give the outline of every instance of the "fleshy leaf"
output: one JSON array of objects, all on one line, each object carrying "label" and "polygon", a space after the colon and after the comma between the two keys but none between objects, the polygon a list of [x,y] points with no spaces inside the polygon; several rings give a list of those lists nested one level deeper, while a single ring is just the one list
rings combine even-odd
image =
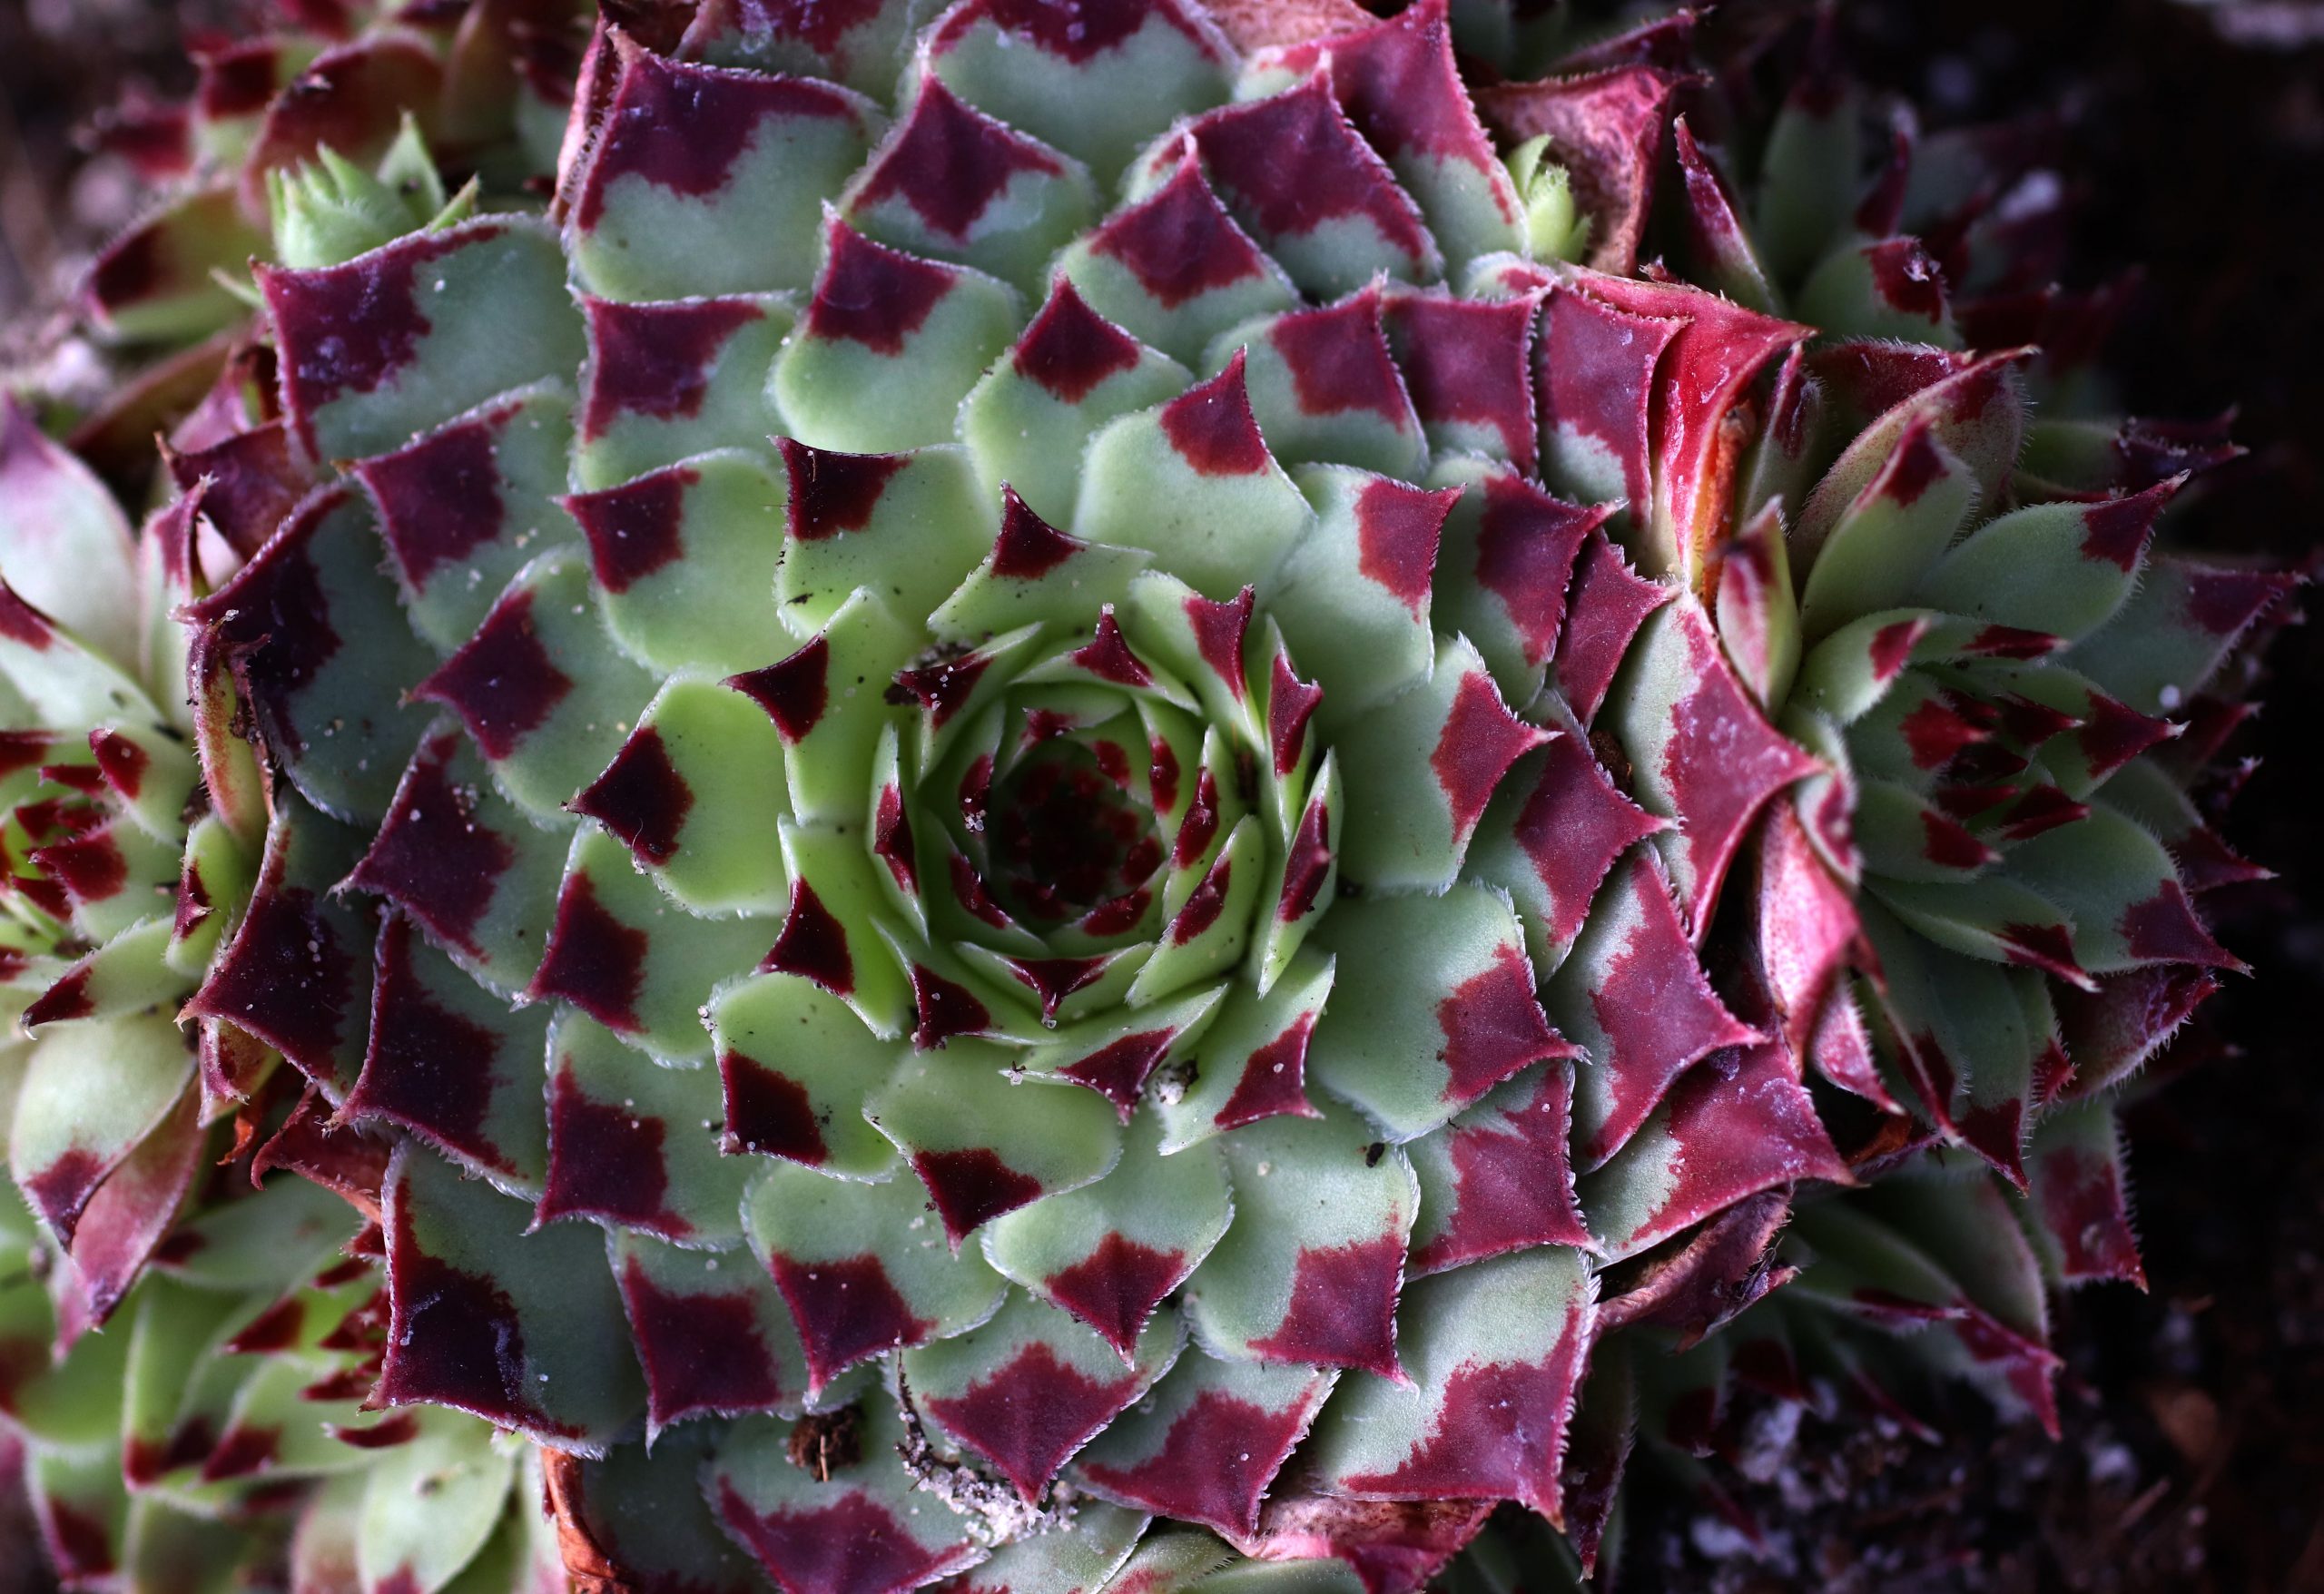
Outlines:
[{"label": "fleshy leaf", "polygon": [[1521,925],[1506,897],[1487,888],[1461,882],[1442,896],[1379,896],[1345,902],[1325,920],[1315,939],[1339,963],[1333,1000],[1316,1028],[1309,1062],[1319,1082],[1358,1107],[1399,1143],[1424,1135],[1531,1064],[1577,1055],[1541,1013]]},{"label": "fleshy leaf", "polygon": [[711,1026],[724,1089],[724,1145],[729,1151],[779,1156],[842,1177],[877,1177],[894,1166],[892,1148],[861,1116],[864,1097],[886,1079],[904,1050],[901,1039],[881,1040],[842,1001],[802,975],[776,972],[755,977],[723,989],[711,1003]]},{"label": "fleshy leaf", "polygon": [[685,669],[728,673],[763,663],[777,635],[767,612],[783,552],[782,489],[757,454],[732,450],[689,458],[613,487],[573,496],[564,502],[586,536],[592,572],[607,626],[624,651],[656,674]]},{"label": "fleshy leaf", "polygon": [[1226,599],[1267,571],[1301,534],[1310,517],[1306,503],[1271,455],[1253,417],[1242,359],[1236,358],[1220,373],[1157,408],[1120,418],[1098,431],[1088,446],[1073,532],[1082,541],[1147,550],[1158,567],[1213,599]]},{"label": "fleshy leaf", "polygon": [[673,904],[653,882],[637,872],[625,846],[600,830],[586,826],[576,832],[545,953],[526,994],[529,999],[554,998],[568,1001],[656,1058],[686,1063],[708,1057],[710,1043],[699,1011],[704,990],[720,979],[749,970],[765,950],[767,937],[763,920],[701,919]]},{"label": "fleshy leaf", "polygon": [[1030,1295],[1013,1291],[996,1314],[967,1333],[908,1351],[901,1357],[904,1385],[938,1428],[990,1461],[1028,1503],[1038,1503],[1064,1462],[1147,1390],[1177,1356],[1184,1333],[1174,1312],[1150,1320],[1127,1359],[1068,1314]]},{"label": "fleshy leaf", "polygon": [[1396,887],[1441,890],[1457,875],[1488,802],[1508,772],[1524,754],[1552,738],[1553,733],[1521,719],[1509,709],[1477,650],[1462,637],[1439,644],[1431,675],[1350,726],[1334,747],[1348,795],[1340,865],[1344,875],[1368,888]]},{"label": "fleshy leaf", "polygon": [[[575,261],[586,285],[597,294],[628,300],[804,288],[813,273],[820,206],[861,163],[875,133],[878,112],[860,96],[831,84],[675,61],[647,51],[616,32],[617,71],[585,166],[575,179],[568,220]],[[758,243],[746,251],[729,247],[735,227],[748,224]]]},{"label": "fleshy leaf", "polygon": [[1593,1169],[1621,1147],[1681,1074],[1718,1049],[1749,1043],[1758,1037],[1718,999],[1689,945],[1664,878],[1649,856],[1640,854],[1620,868],[1571,954],[1545,987],[1545,1004],[1561,1029],[1584,1049],[1590,1062],[1581,1072],[1575,1098],[1580,1166]]},{"label": "fleshy leaf", "polygon": [[901,1171],[882,1183],[857,1183],[779,1162],[759,1176],[743,1209],[743,1221],[753,1250],[766,1264],[799,1329],[813,1396],[847,1368],[872,1356],[962,1331],[992,1314],[1009,1286],[973,1248],[956,1254],[948,1248],[923,1187]]},{"label": "fleshy leaf", "polygon": [[748,1418],[730,1430],[704,1470],[703,1485],[721,1527],[789,1589],[815,1594],[900,1594],[973,1565],[983,1554],[963,1517],[925,1509],[909,1473],[894,1463],[894,1447],[905,1436],[901,1421],[890,1402],[874,1398],[861,1410],[858,1461],[821,1472],[797,1466],[791,1459],[794,1425],[773,1419]]},{"label": "fleshy leaf", "polygon": [[1012,342],[1024,318],[1016,290],[972,269],[932,262],[871,241],[827,211],[824,253],[810,304],[773,369],[773,389],[790,433],[820,448],[858,452],[892,451],[950,440],[957,407],[995,358]]},{"label": "fleshy leaf", "polygon": [[1196,1147],[1168,1157],[1160,1156],[1155,1116],[1147,1112],[1132,1122],[1121,1160],[1110,1174],[1095,1183],[1001,1216],[984,1232],[987,1259],[1025,1290],[1084,1321],[1128,1360],[1157,1305],[1198,1265],[1230,1226],[1232,1202],[1223,1158],[1214,1146]]},{"label": "fleshy leaf", "polygon": [[1004,1074],[1013,1054],[994,1045],[961,1038],[935,1051],[911,1055],[866,1105],[866,1116],[901,1150],[934,1203],[946,1235],[956,1248],[979,1226],[1002,1214],[1102,1177],[1120,1158],[1120,1134],[1111,1107],[1088,1090]]},{"label": "fleshy leaf", "polygon": [[554,817],[569,797],[602,772],[654,691],[651,677],[609,651],[591,603],[587,566],[578,550],[555,550],[530,562],[502,594],[473,636],[408,693],[412,699],[438,703],[459,715],[504,793],[538,820]]},{"label": "fleshy leaf", "polygon": [[1185,1288],[1187,1314],[1200,1343],[1239,1359],[1366,1368],[1385,1377],[1396,1376],[1395,1308],[1419,1193],[1402,1148],[1367,1149],[1370,1130],[1346,1109],[1331,1109],[1315,1118],[1280,1117],[1247,1127],[1224,1141],[1236,1195],[1236,1222]]},{"label": "fleshy leaf", "polygon": [[1404,1355],[1410,1378],[1396,1382],[1363,1371],[1345,1377],[1316,1430],[1316,1459],[1330,1489],[1360,1498],[1515,1500],[1555,1521],[1563,1515],[1560,1483],[1566,1428],[1579,1389],[1594,1314],[1595,1286],[1580,1254],[1570,1249],[1541,1248],[1466,1267],[1413,1285]]},{"label": "fleshy leaf", "polygon": [[1190,1347],[1145,1401],[1125,1413],[1082,1454],[1079,1473],[1098,1492],[1169,1519],[1200,1523],[1234,1537],[1256,1533],[1260,1502],[1274,1478],[1309,1428],[1340,1374],[1332,1368],[1264,1365],[1247,1362],[1217,1360]]},{"label": "fleshy leaf", "polygon": [[551,1026],[548,1054],[547,1169],[534,1221],[538,1227],[566,1217],[588,1217],[623,1232],[645,1234],[682,1245],[720,1247],[740,1243],[740,1209],[753,1164],[722,1156],[714,1128],[721,1113],[721,1079],[711,1067],[665,1068],[652,1061],[583,1016],[567,1011]]},{"label": "fleshy leaf", "polygon": [[387,1188],[388,1273],[393,1313],[386,1363],[375,1398],[388,1405],[429,1402],[468,1411],[560,1449],[598,1453],[634,1417],[643,1392],[600,1238],[582,1227],[562,1227],[527,1235],[526,1207],[460,1176],[430,1152],[408,1144],[395,1154]]},{"label": "fleshy leaf", "polygon": [[1570,1067],[1556,1064],[1513,1077],[1443,1127],[1407,1146],[1422,1191],[1422,1211],[1409,1270],[1417,1277],[1507,1252],[1541,1245],[1593,1246],[1576,1201],[1569,1150],[1571,1124],[1572,1072]]},{"label": "fleshy leaf", "polygon": [[581,322],[564,290],[565,261],[547,229],[523,219],[497,217],[409,236],[341,265],[309,270],[259,267],[259,281],[279,349],[284,406],[309,456],[326,461],[382,453],[500,393],[546,377],[576,371],[586,350]]}]

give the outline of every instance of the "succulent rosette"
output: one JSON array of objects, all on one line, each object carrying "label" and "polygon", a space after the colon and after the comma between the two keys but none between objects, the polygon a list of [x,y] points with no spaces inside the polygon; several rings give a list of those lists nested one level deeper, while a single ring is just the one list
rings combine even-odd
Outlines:
[{"label": "succulent rosette", "polygon": [[[2044,290],[2049,213],[2021,141],[1893,133],[1884,165],[1819,34],[1800,64],[1748,30],[1698,79],[1687,13],[1587,42],[1490,3],[1404,9],[863,3],[608,8],[579,66],[547,217],[513,209],[566,9],[414,7],[347,25],[353,51],[434,29],[435,76],[348,101],[360,133],[234,169],[271,198],[251,285],[260,333],[173,436],[165,506],[72,557],[18,536],[0,662],[42,733],[8,835],[30,940],[12,1172],[55,1240],[108,1199],[156,1255],[217,1120],[371,1216],[384,1294],[341,1278],[375,1424],[443,1422],[339,1457],[312,1511],[409,1487],[438,1443],[497,1484],[420,1560],[356,1536],[361,1589],[529,1576],[537,1531],[502,1513],[516,1461],[464,1413],[537,1443],[566,1568],[586,1584],[879,1594],[953,1578],[961,1589],[1416,1588],[1512,1501],[1596,1556],[1630,1448],[1700,1487],[1734,1389],[1880,1403],[1931,1365],[2049,1416],[2044,1287],[2138,1274],[2110,1099],[2230,968],[2192,894],[2250,874],[2184,795],[2236,718],[2230,657],[2288,582],[2148,551],[2180,472],[2224,452],[2209,432],[2028,417],[2027,389],[2082,393],[2093,307]],[[105,1094],[43,1058],[134,1031],[153,1055]],[[83,434],[113,441],[169,384],[150,378]],[[1495,1553],[1551,1577],[1570,1552],[1512,1530]],[[163,1200],[127,1177],[164,1146],[185,1170]],[[492,179],[455,199],[428,151]],[[143,330],[202,334],[234,300]],[[82,468],[22,427],[50,478]]]}]

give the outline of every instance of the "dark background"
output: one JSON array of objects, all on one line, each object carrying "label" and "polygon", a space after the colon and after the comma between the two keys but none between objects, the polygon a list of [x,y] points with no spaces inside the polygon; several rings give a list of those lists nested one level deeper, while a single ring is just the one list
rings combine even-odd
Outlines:
[{"label": "dark background", "polygon": [[[2234,805],[2232,835],[2280,878],[2212,901],[2225,940],[2253,964],[2181,1048],[2208,1055],[2132,1110],[2132,1155],[2152,1295],[2107,1287],[2063,1302],[2055,1329],[2070,1369],[2062,1446],[1960,1404],[1960,1437],[1935,1451],[1869,1430],[1804,1429],[1780,1477],[1746,1494],[1783,1531],[1768,1561],[1740,1553],[1695,1512],[1669,1509],[1633,1523],[1626,1588],[1699,1590],[2185,1590],[2194,1594],[2324,1594],[2324,635],[2294,625],[2275,644],[2268,711],[2233,750],[2261,762]],[[2216,474],[2178,522],[2186,538],[2310,566],[2324,518],[2324,0],[1841,0],[1853,60],[1875,82],[1913,93],[1932,124],[2058,108],[2082,216],[2072,281],[2135,261],[2147,277],[2111,352],[2127,408],[2143,416],[2207,416],[2236,404],[2249,458]],[[132,214],[138,196],[116,169],[78,162],[70,135],[138,73],[169,90],[184,86],[173,53],[181,25],[220,21],[221,5],[130,0],[0,0],[0,320],[24,337],[101,236]],[[14,1548],[29,1530],[0,1507],[0,1594],[35,1587]]]}]

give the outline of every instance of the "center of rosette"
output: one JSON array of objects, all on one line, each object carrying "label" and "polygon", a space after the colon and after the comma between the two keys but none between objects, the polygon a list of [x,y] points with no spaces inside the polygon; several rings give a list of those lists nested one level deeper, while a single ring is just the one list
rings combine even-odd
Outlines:
[{"label": "center of rosette", "polygon": [[1104,905],[1129,899],[1149,881],[1164,857],[1151,810],[1129,793],[1127,759],[1118,743],[1059,737],[1038,745],[990,793],[985,823],[990,882],[1005,907],[1029,924],[1043,926],[1081,917]]}]

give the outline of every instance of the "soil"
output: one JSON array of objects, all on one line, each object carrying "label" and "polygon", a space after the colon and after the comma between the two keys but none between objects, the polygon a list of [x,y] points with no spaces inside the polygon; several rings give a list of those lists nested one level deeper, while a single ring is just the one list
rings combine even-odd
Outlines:
[{"label": "soil", "polygon": [[[2223,938],[2254,965],[2174,1051],[2172,1073],[2129,1114],[2151,1295],[2105,1287],[2062,1302],[2054,1333],[2069,1370],[2063,1443],[1996,1420],[1965,1396],[1945,1412],[1951,1437],[1934,1447],[1862,1423],[1767,1434],[1738,1495],[1781,1529],[1756,1553],[1714,1518],[1670,1502],[1637,1501],[1623,1588],[1717,1591],[2098,1590],[2107,1594],[2324,1594],[2324,1095],[2309,1002],[2324,989],[2324,743],[2311,708],[2324,673],[2324,627],[2290,628],[2272,652],[2271,711],[2243,732],[2237,752],[2260,762],[2234,802],[2233,835],[2280,878],[2209,900]],[[1851,0],[1841,11],[1853,57],[1874,80],[1914,93],[1938,123],[2052,104],[2060,110],[2083,211],[2080,259],[2143,261],[2147,282],[2113,350],[2127,408],[2152,416],[2209,416],[2236,403],[2248,458],[2214,475],[2183,520],[2190,537],[2313,567],[2324,509],[2324,4],[2317,0]],[[0,324],[44,301],[136,202],[122,172],[104,162],[78,164],[70,134],[141,72],[182,89],[171,50],[181,22],[217,8],[147,0],[0,0]],[[24,1525],[0,1510],[0,1594],[34,1594],[40,1583],[15,1553]]]}]

